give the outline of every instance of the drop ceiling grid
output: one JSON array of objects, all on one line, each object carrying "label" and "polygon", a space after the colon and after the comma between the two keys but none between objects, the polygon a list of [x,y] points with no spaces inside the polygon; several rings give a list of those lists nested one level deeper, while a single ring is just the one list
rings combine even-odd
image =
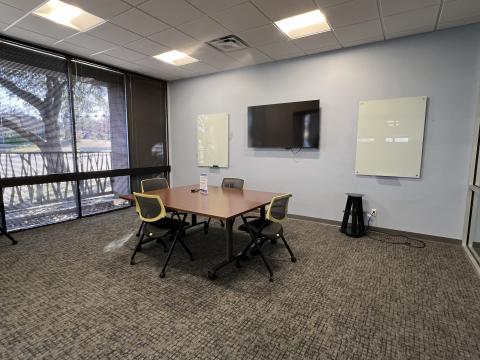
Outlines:
[{"label": "drop ceiling grid", "polygon": [[[109,21],[83,34],[64,27],[57,31],[57,25],[27,14],[45,0],[0,0],[0,20],[1,30],[5,30],[4,24],[14,24],[20,18],[25,17],[3,34],[113,65],[154,76],[174,79],[204,74],[293,57],[397,37],[480,21],[480,1],[474,0],[247,0],[164,0],[160,3],[154,0],[64,0]],[[279,19],[318,8],[322,10],[333,30],[329,35],[295,40],[288,39],[273,23]],[[217,37],[231,33],[245,38],[252,48],[234,54],[224,54],[209,48],[204,43],[210,35]],[[175,48],[199,57],[200,63],[182,68],[160,63],[151,58],[155,51],[163,52]],[[202,28],[205,33],[196,35]]]}]

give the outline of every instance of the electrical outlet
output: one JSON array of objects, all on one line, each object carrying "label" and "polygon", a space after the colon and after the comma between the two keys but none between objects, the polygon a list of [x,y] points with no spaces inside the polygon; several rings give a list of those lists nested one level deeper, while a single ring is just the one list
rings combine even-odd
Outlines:
[{"label": "electrical outlet", "polygon": [[371,209],[371,212],[370,212],[372,216],[376,216],[377,214],[377,209]]}]

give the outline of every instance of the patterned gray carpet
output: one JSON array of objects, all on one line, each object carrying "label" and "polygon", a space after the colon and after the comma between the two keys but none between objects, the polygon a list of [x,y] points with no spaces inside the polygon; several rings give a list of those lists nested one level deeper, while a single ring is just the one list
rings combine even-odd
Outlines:
[{"label": "patterned gray carpet", "polygon": [[[173,257],[165,279],[157,277],[165,256],[160,245],[150,244],[138,255],[136,265],[129,266],[129,258],[136,239],[133,235],[139,223],[131,209],[19,233],[17,246],[11,246],[3,236],[0,240],[0,359],[342,359],[480,359],[480,281],[461,247],[431,242],[423,249],[389,245],[366,238],[353,239],[340,235],[337,228],[310,222],[290,220],[286,223],[286,235],[299,261],[292,264],[283,245],[265,247],[275,273],[275,282],[270,283],[265,268],[257,257],[251,259],[239,270],[232,266],[226,268],[213,283],[205,276],[209,267],[223,259],[224,249],[223,234],[220,227],[213,227],[207,237],[200,231],[189,235],[187,240],[197,260],[190,262],[180,246]],[[244,234],[235,233],[238,249],[248,240]]]}]

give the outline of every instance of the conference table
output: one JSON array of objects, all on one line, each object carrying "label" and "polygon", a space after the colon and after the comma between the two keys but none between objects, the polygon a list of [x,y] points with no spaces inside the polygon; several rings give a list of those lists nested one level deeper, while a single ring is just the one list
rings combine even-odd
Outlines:
[{"label": "conference table", "polygon": [[[273,197],[279,195],[278,193],[241,189],[227,188],[216,186],[208,186],[208,193],[204,194],[198,191],[194,192],[191,191],[200,189],[198,184],[196,185],[182,186],[144,192],[145,194],[158,195],[167,209],[183,213],[188,213],[192,215],[192,226],[197,225],[196,215],[219,219],[225,222],[225,236],[226,256],[225,260],[218,264],[208,271],[208,277],[213,280],[216,276],[217,271],[236,260],[233,248],[233,225],[235,218],[259,208],[261,217],[265,218],[265,208],[270,202]],[[133,195],[122,195],[121,198],[132,201],[134,201]]]}]

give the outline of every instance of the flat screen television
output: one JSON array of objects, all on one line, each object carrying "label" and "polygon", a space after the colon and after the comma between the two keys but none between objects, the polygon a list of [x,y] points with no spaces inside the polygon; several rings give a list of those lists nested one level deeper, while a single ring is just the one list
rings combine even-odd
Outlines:
[{"label": "flat screen television", "polygon": [[248,146],[254,148],[284,148],[288,149],[301,148],[319,148],[319,100],[306,101],[254,106],[248,107]]}]

